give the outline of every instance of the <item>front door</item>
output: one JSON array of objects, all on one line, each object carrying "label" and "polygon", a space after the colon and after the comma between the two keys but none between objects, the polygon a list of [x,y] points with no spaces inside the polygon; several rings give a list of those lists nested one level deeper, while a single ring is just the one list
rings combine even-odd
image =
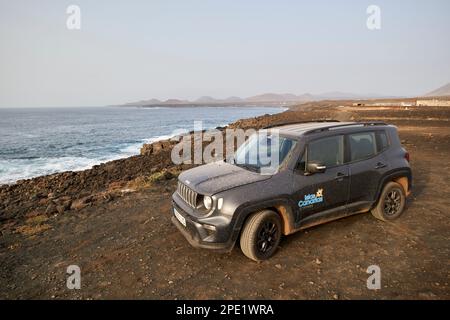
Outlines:
[{"label": "front door", "polygon": [[[294,176],[293,189],[293,199],[297,205],[297,222],[317,213],[330,209],[339,207],[343,207],[347,204],[349,193],[349,169],[348,165],[344,164],[344,135],[338,135],[312,141],[306,146],[306,150],[300,162],[300,168]],[[306,164],[309,162],[320,162],[326,166],[325,172],[310,174],[306,172]]]}]

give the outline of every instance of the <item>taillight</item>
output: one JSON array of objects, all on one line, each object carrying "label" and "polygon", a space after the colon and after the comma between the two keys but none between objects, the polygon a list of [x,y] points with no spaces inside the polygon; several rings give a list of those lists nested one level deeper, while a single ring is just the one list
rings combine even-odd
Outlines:
[{"label": "taillight", "polygon": [[405,152],[404,158],[409,162],[410,162],[410,156],[409,152]]}]

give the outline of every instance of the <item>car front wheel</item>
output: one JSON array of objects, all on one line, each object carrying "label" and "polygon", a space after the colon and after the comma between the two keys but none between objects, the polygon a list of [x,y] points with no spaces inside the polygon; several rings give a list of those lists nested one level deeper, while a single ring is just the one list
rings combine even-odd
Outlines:
[{"label": "car front wheel", "polygon": [[240,244],[242,252],[249,258],[256,261],[260,261],[268,259],[274,254],[278,247],[281,238],[282,226],[280,218],[278,214],[270,210],[266,210],[254,214],[249,217],[245,223],[240,238]]}]

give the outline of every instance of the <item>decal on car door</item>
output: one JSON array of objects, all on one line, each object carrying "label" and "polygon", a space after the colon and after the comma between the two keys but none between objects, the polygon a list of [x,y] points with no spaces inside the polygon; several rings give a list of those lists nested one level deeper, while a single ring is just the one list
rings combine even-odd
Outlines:
[{"label": "decal on car door", "polygon": [[298,202],[298,206],[303,209],[303,208],[307,208],[311,207],[315,204],[318,203],[322,203],[324,199],[323,192],[323,188],[319,188],[316,193],[315,193],[304,195],[304,198]]}]

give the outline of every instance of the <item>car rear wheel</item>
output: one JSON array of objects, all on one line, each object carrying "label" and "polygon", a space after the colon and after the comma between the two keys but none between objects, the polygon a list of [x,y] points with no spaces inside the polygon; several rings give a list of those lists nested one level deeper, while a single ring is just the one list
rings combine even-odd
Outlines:
[{"label": "car rear wheel", "polygon": [[278,247],[281,238],[282,226],[280,218],[278,214],[270,210],[266,210],[254,214],[249,217],[245,223],[240,238],[240,244],[242,252],[249,258],[256,261],[260,261],[268,259],[274,254]]},{"label": "car rear wheel", "polygon": [[403,212],[405,206],[406,200],[405,193],[403,187],[399,184],[395,182],[389,182],[383,189],[376,207],[371,210],[372,215],[376,218],[384,221],[393,220],[399,217]]}]

